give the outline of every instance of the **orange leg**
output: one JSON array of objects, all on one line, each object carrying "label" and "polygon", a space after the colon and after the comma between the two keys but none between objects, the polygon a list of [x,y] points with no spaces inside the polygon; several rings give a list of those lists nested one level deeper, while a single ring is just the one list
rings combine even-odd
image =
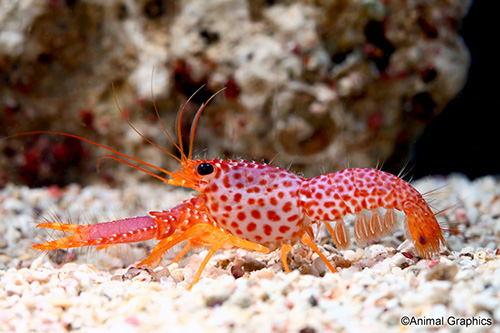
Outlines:
[{"label": "orange leg", "polygon": [[193,286],[195,284],[199,281],[199,279],[204,269],[208,263],[210,259],[215,253],[217,251],[222,247],[222,241],[219,241],[211,246],[209,251],[203,260],[203,261],[200,266],[192,280],[188,289],[190,290]]},{"label": "orange leg", "polygon": [[330,269],[333,273],[337,273],[337,271],[335,268],[328,260],[319,250],[318,248],[307,234],[303,234],[301,238],[301,240],[302,244],[306,245],[312,248],[313,251],[319,255],[319,256],[325,263]]},{"label": "orange leg", "polygon": [[248,241],[234,236],[224,231],[219,228],[207,223],[201,223],[193,226],[185,230],[179,230],[170,236],[160,241],[147,258],[138,264],[139,266],[143,265],[150,266],[160,260],[162,254],[181,242],[186,240],[189,242],[173,260],[182,258],[192,245],[191,243],[204,246],[210,246],[209,252],[204,259],[194,277],[191,283],[191,288],[199,279],[203,270],[212,256],[218,249],[237,247],[247,250],[256,251],[264,253],[268,253],[269,249],[259,244]]},{"label": "orange leg", "polygon": [[194,226],[186,231],[187,232],[178,231],[166,238],[161,240],[155,247],[149,256],[138,264],[138,266],[153,266],[158,265],[160,261],[163,254],[170,249],[181,242],[191,237],[199,237],[196,233],[198,230]]},{"label": "orange leg", "polygon": [[192,247],[193,246],[189,241],[183,248],[174,258],[171,263],[178,263],[184,256]]},{"label": "orange leg", "polygon": [[281,260],[285,270],[288,273],[286,274],[290,273],[290,270],[287,261],[287,254],[292,250],[292,246],[288,244],[283,243],[281,246],[280,253],[281,251]]}]

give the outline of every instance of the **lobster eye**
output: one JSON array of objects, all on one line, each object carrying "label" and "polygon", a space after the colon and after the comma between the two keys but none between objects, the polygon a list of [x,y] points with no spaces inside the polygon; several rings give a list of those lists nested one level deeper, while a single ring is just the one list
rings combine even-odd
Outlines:
[{"label": "lobster eye", "polygon": [[208,175],[214,172],[214,166],[209,163],[202,163],[198,165],[197,170],[198,174],[203,175]]}]

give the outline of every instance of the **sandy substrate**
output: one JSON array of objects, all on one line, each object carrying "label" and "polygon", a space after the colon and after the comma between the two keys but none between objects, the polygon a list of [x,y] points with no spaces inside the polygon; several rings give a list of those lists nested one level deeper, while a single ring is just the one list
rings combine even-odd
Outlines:
[{"label": "sandy substrate", "polygon": [[134,262],[144,258],[155,242],[118,246],[105,251],[85,251],[79,254],[61,253],[57,255],[76,261],[61,265],[31,250],[30,245],[37,241],[36,237],[52,238],[58,235],[35,231],[35,217],[47,217],[51,214],[60,214],[62,219],[82,223],[141,215],[148,211],[170,208],[191,194],[183,191],[169,191],[168,186],[130,185],[122,189],[110,189],[98,186],[36,189],[8,186],[0,192],[0,332],[62,331],[73,330],[97,332],[173,331],[188,330],[206,332],[255,332],[400,331],[408,318],[410,331],[424,331],[432,328],[438,331],[463,330],[468,326],[476,331],[500,331],[500,198],[499,179],[487,177],[471,182],[459,175],[445,178],[431,178],[413,184],[422,192],[439,189],[426,197],[437,210],[455,205],[440,215],[439,219],[450,231],[447,237],[447,249],[434,260],[419,260],[404,240],[401,230],[377,244],[362,248],[355,245],[347,251],[337,251],[321,229],[317,241],[322,251],[339,267],[340,274],[331,274],[315,254],[299,246],[294,249],[289,258],[292,274],[284,275],[277,253],[264,255],[237,250],[221,251],[213,257],[198,284],[189,292],[187,286],[206,251],[191,251],[180,264],[168,265],[168,258],[164,258],[163,266],[153,272],[129,267]]}]

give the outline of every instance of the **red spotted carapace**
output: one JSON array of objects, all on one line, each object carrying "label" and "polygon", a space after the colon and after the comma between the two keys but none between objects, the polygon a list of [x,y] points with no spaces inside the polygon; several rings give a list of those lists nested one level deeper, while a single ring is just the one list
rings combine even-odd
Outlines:
[{"label": "red spotted carapace", "polygon": [[[73,233],[71,236],[34,245],[34,249],[45,250],[62,249],[87,246],[98,246],[98,250],[117,244],[156,239],[160,241],[148,257],[138,264],[145,266],[158,265],[163,254],[174,246],[185,241],[185,246],[174,259],[176,263],[193,247],[207,246],[209,250],[190,284],[196,283],[212,255],[219,249],[238,248],[266,253],[279,248],[284,269],[289,272],[286,255],[298,241],[312,248],[334,273],[335,268],[314,243],[315,238],[313,225],[322,223],[326,226],[338,248],[345,249],[350,243],[349,233],[344,222],[346,214],[355,214],[354,236],[358,244],[364,245],[392,232],[397,225],[395,209],[406,214],[405,220],[406,236],[414,244],[416,253],[422,257],[429,258],[439,252],[444,240],[441,229],[433,213],[420,193],[408,183],[396,176],[376,169],[356,168],[323,175],[308,179],[274,166],[242,160],[192,159],[192,149],[196,125],[206,103],[201,106],[194,118],[189,139],[189,153],[185,155],[180,124],[188,100],[180,113],[177,128],[179,137],[178,144],[165,132],[180,153],[180,158],[162,149],[180,163],[182,168],[172,173],[84,138],[64,133],[44,131],[17,134],[9,137],[39,133],[53,133],[77,138],[100,146],[118,155],[110,157],[130,165],[170,184],[194,189],[198,192],[194,197],[169,210],[149,212],[147,215],[91,225],[81,225],[46,222],[36,226]],[[156,169],[168,175],[168,179],[148,171],[122,158]],[[159,147],[141,135],[147,141]]]}]

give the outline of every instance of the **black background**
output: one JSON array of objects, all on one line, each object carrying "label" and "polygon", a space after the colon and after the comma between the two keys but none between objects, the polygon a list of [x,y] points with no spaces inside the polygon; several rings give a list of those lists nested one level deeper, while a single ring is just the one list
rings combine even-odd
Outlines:
[{"label": "black background", "polygon": [[445,175],[454,172],[464,173],[471,179],[490,174],[500,175],[500,109],[499,105],[500,85],[500,72],[499,68],[500,58],[500,19],[497,1],[479,1],[474,2],[467,16],[462,22],[461,33],[471,53],[471,66],[467,82],[461,93],[440,113],[426,129],[416,143],[410,165],[413,165],[413,178],[439,174]]}]

